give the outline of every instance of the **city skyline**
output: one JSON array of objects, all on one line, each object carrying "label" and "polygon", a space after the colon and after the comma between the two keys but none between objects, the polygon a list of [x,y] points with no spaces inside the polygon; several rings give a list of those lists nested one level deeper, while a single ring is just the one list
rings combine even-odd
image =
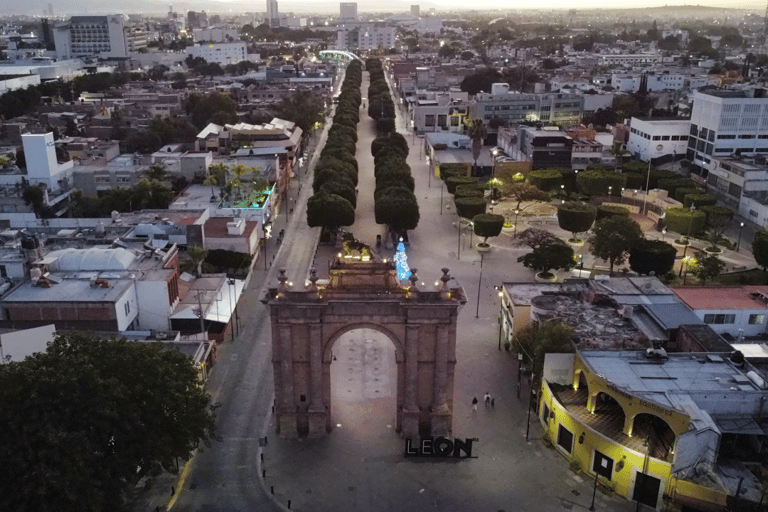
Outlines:
[{"label": "city skyline", "polygon": [[[241,10],[243,5],[251,7],[245,12],[267,12],[266,2],[247,2],[243,0],[216,0],[173,2],[157,0],[140,0],[125,3],[117,2],[90,2],[87,8],[87,12],[103,14],[110,13],[142,14],[153,15],[167,12],[170,6],[177,12],[185,12],[189,10],[204,10],[214,13],[226,13]],[[483,11],[496,10],[503,11],[532,10],[546,8],[565,11],[573,8],[573,4],[562,0],[521,0],[511,3],[501,0],[487,0],[482,7],[457,0],[447,0],[440,2],[421,2],[405,0],[387,3],[388,9],[382,9],[380,3],[369,1],[357,2],[359,14],[382,12],[410,12],[410,5],[419,5],[423,14],[434,7],[438,12],[459,11]],[[655,0],[639,0],[625,7],[627,10],[664,7],[693,7],[756,10],[762,12],[765,8],[764,3],[751,1],[733,3],[720,0],[685,0],[677,1]],[[300,12],[316,14],[338,14],[340,2],[324,0],[280,0],[278,4],[280,12]],[[43,6],[32,5],[22,0],[8,0],[0,9],[0,16],[23,15],[42,15]],[[86,6],[77,0],[64,0],[52,3],[56,16],[62,16],[85,13]],[[610,8],[617,11],[616,3],[605,0],[596,0],[580,7],[576,11],[586,11],[593,9]]]}]

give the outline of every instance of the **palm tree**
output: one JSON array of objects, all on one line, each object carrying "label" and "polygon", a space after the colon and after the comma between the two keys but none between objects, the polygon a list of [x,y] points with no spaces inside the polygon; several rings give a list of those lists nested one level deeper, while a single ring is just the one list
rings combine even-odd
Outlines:
[{"label": "palm tree", "polygon": [[196,277],[200,277],[202,272],[202,267],[203,263],[207,256],[208,252],[207,250],[199,246],[192,246],[188,248],[187,252],[188,258],[189,256],[191,266],[195,268],[195,273]]},{"label": "palm tree", "polygon": [[609,150],[610,154],[615,157],[615,164],[614,169],[617,170],[619,166],[623,163],[623,157],[630,154],[626,149],[623,143],[619,141],[615,141],[613,145]]},{"label": "palm tree", "polygon": [[237,189],[237,198],[241,200],[241,190],[245,185],[244,175],[245,176],[252,173],[256,170],[254,167],[247,167],[241,164],[235,164],[228,170],[235,176],[229,180],[232,187]]},{"label": "palm tree", "polygon": [[219,163],[210,166],[208,170],[208,174],[203,183],[212,186],[212,202],[215,201],[214,185],[219,185],[220,189],[220,195],[223,200],[223,187],[225,186],[228,169],[226,165]]},{"label": "palm tree", "polygon": [[482,119],[475,119],[470,127],[469,134],[472,144],[472,153],[474,161],[473,175],[477,176],[477,161],[480,155],[486,131]]}]

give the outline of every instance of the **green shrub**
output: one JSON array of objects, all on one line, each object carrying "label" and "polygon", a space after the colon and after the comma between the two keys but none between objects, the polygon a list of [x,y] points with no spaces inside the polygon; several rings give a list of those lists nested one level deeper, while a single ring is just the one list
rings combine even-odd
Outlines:
[{"label": "green shrub", "polygon": [[595,207],[587,203],[575,201],[571,201],[559,205],[557,211],[557,215],[559,226],[563,229],[572,233],[575,237],[577,233],[588,231],[596,219],[597,211]]},{"label": "green shrub", "polygon": [[503,229],[504,219],[503,215],[483,213],[475,216],[472,220],[474,227],[474,234],[484,238],[484,243],[486,243],[488,237],[495,237],[499,235]]},{"label": "green shrub", "polygon": [[596,220],[600,220],[604,218],[616,216],[624,216],[629,217],[630,211],[625,207],[614,205],[601,205],[597,207],[597,213]]},{"label": "green shrub", "polygon": [[631,269],[639,274],[650,274],[651,271],[657,276],[662,276],[672,270],[675,261],[677,250],[674,246],[664,241],[643,239],[630,250],[629,264]]},{"label": "green shrub", "polygon": [[438,165],[438,173],[439,177],[445,181],[448,177],[453,176],[469,176],[471,168],[471,164],[465,163],[442,163]]},{"label": "green shrub", "polygon": [[454,197],[484,197],[484,189],[478,185],[468,184],[463,185],[459,185],[455,188],[454,193]]},{"label": "green shrub", "polygon": [[579,173],[577,177],[577,182],[582,192],[589,195],[607,195],[609,188],[618,193],[626,184],[627,179],[626,175],[617,173],[612,170],[586,170]]},{"label": "green shrub", "polygon": [[455,188],[459,185],[468,185],[477,183],[477,179],[471,177],[463,176],[452,176],[445,181],[448,192],[452,194],[455,192]]},{"label": "green shrub", "polygon": [[486,203],[483,198],[471,197],[459,197],[454,199],[456,210],[459,216],[467,219],[471,219],[478,215],[486,213]]},{"label": "green shrub", "polygon": [[685,197],[690,194],[701,194],[705,192],[702,189],[697,187],[693,188],[686,187],[676,188],[674,195],[674,199],[684,204]]},{"label": "green shrub", "polygon": [[700,210],[690,211],[690,208],[682,207],[673,207],[666,210],[665,218],[666,224],[669,230],[676,232],[682,235],[688,235],[690,226],[690,234],[698,234],[704,230],[706,221],[706,214]]},{"label": "green shrub", "polygon": [[716,205],[717,201],[714,197],[704,193],[705,194],[690,194],[686,195],[683,203],[684,207],[689,208],[693,205],[698,208],[698,207],[710,205]]},{"label": "green shrub", "polygon": [[547,192],[560,187],[562,182],[563,174],[557,169],[553,168],[551,169],[540,169],[531,171],[528,175],[528,182],[541,190]]},{"label": "green shrub", "polygon": [[640,190],[645,190],[646,180],[645,176],[637,173],[633,173],[623,172],[627,179],[625,187],[629,189]]},{"label": "green shrub", "polygon": [[662,179],[658,180],[656,188],[668,191],[670,197],[674,197],[675,191],[679,188],[689,188],[694,183],[690,180],[677,177],[670,179]]}]

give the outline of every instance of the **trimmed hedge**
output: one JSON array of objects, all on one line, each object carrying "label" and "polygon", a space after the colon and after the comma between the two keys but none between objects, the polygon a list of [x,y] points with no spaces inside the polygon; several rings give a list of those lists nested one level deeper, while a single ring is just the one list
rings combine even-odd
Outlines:
[{"label": "trimmed hedge", "polygon": [[698,207],[710,205],[716,205],[717,199],[705,193],[703,194],[690,194],[686,195],[683,203],[685,208],[690,208],[691,205]]},{"label": "trimmed hedge", "polygon": [[682,187],[675,190],[674,199],[684,204],[686,196],[692,194],[698,195],[704,193],[703,189],[697,187],[693,188]]},{"label": "trimmed hedge", "polygon": [[675,191],[679,188],[689,188],[695,183],[688,179],[676,178],[670,179],[660,179],[657,184],[657,188],[668,191],[670,197],[674,197]]},{"label": "trimmed hedge", "polygon": [[587,203],[575,201],[571,201],[559,205],[557,211],[557,215],[559,226],[563,229],[572,233],[578,233],[588,231],[596,220],[597,210],[595,207]]},{"label": "trimmed hedge", "polygon": [[483,213],[475,216],[472,220],[474,227],[474,234],[485,239],[486,242],[488,237],[495,237],[499,235],[503,229],[504,219],[503,215]]},{"label": "trimmed hedge", "polygon": [[455,197],[484,197],[484,189],[476,185],[470,184],[466,184],[464,185],[459,185],[455,187],[454,194]]},{"label": "trimmed hedge", "polygon": [[448,193],[454,194],[457,186],[462,185],[468,185],[477,184],[477,179],[475,178],[463,176],[452,176],[445,180],[446,185]]},{"label": "trimmed hedge", "polygon": [[563,176],[560,170],[554,168],[550,169],[540,169],[529,172],[528,176],[528,180],[531,185],[535,186],[541,190],[547,192],[554,189],[559,188],[562,182]]},{"label": "trimmed hedge", "polygon": [[706,214],[700,210],[690,211],[690,208],[682,207],[674,207],[666,209],[665,219],[666,225],[668,229],[682,235],[688,235],[690,225],[690,234],[696,234],[700,233],[705,229],[706,219]]},{"label": "trimmed hedge", "polygon": [[604,218],[612,217],[617,216],[623,216],[628,217],[630,213],[629,209],[625,207],[614,205],[601,205],[597,207],[597,213],[596,220],[600,220]]},{"label": "trimmed hedge", "polygon": [[471,164],[465,163],[442,163],[438,165],[438,173],[439,177],[445,181],[448,177],[453,176],[469,176],[471,169]]},{"label": "trimmed hedge", "polygon": [[577,177],[577,182],[583,193],[590,195],[607,195],[610,186],[612,190],[618,194],[621,188],[625,187],[627,179],[626,175],[617,173],[612,170],[586,170],[579,173]]},{"label": "trimmed hedge", "polygon": [[483,198],[471,197],[458,197],[454,199],[456,210],[459,216],[468,219],[473,219],[475,216],[486,213],[486,203]]}]

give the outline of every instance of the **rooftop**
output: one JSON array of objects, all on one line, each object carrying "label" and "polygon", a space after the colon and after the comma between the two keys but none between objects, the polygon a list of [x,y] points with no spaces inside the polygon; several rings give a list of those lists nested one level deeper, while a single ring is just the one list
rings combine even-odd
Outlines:
[{"label": "rooftop", "polygon": [[745,285],[732,287],[715,286],[671,287],[672,291],[687,305],[694,310],[768,310],[768,286],[751,286]]}]

